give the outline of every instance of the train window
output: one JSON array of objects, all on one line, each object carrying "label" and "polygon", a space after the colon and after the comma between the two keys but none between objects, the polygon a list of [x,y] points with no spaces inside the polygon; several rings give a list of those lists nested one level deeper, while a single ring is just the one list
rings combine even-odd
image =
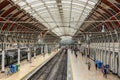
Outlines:
[{"label": "train window", "polygon": [[111,9],[107,9],[114,15],[117,13]]},{"label": "train window", "polygon": [[119,8],[120,8],[120,4],[118,3],[113,3]]}]

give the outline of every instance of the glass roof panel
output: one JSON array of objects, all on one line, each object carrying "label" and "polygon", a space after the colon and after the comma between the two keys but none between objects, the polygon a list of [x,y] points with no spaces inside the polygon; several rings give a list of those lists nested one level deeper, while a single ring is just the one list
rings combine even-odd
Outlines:
[{"label": "glass roof panel", "polygon": [[26,0],[26,2],[31,3],[39,0]]},{"label": "glass roof panel", "polygon": [[[28,13],[35,18],[41,23],[49,29],[51,30],[59,36],[64,35],[69,35],[73,36],[75,32],[76,32],[78,28],[79,29],[81,25],[94,7],[98,1],[99,0],[62,0],[59,2],[56,1],[58,0],[11,0],[17,4]],[[57,28],[54,28],[55,27]]]}]

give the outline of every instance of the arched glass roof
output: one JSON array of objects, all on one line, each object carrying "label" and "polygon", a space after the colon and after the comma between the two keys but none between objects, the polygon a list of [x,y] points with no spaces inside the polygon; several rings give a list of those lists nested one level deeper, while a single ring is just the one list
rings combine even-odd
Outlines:
[{"label": "arched glass roof", "polygon": [[27,10],[25,11],[30,14],[45,26],[53,32],[59,36],[65,35],[69,35],[73,36],[77,30],[78,29],[79,29],[81,25],[84,21],[85,19],[89,14],[94,7],[96,3],[97,5],[98,0],[11,0],[17,4],[21,7],[21,9]]}]

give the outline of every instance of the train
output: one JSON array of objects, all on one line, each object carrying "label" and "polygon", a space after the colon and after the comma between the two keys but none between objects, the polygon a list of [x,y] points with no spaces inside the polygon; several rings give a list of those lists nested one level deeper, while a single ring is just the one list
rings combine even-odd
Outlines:
[{"label": "train", "polygon": [[[10,50],[6,50],[5,53],[5,66],[9,66],[11,64],[17,63],[18,57],[18,50],[16,49],[12,49]],[[21,49],[20,50],[20,61],[25,60],[26,58],[26,61],[28,56],[27,55],[27,50],[26,52],[27,48],[23,48]],[[42,53],[41,50],[42,52],[41,48],[42,47],[38,47],[37,49],[36,47],[36,55],[40,55]],[[34,55],[34,49],[32,46],[30,49],[31,57],[35,56]],[[0,65],[2,61],[2,54],[1,54],[0,55]],[[0,53],[2,53],[2,51],[0,52]],[[1,69],[1,64],[0,67]]]}]

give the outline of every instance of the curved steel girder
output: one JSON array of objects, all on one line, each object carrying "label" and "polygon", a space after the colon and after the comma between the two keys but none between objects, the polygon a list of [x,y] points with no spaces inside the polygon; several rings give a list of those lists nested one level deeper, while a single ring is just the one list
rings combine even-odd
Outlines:
[{"label": "curved steel girder", "polygon": [[[99,6],[99,8],[103,10],[103,11],[111,16],[114,16],[110,19],[112,20],[116,20],[117,21],[116,22],[119,26],[120,28],[120,22],[118,20],[117,22],[118,19],[111,13],[107,10],[106,10],[103,8]],[[103,16],[107,18],[105,19],[108,19],[106,15]],[[101,14],[102,16],[104,15],[102,14]],[[113,23],[111,22],[110,22],[111,24]],[[98,12],[100,13],[99,10]],[[114,28],[113,26],[112,28]]]},{"label": "curved steel girder", "polygon": [[[1,17],[5,17],[10,14],[13,10],[17,9],[16,5],[12,6],[1,14]],[[9,20],[11,20],[12,18],[15,18],[15,16],[18,16],[20,13],[23,12],[22,10],[17,12],[17,13],[11,15],[11,16],[9,16]],[[15,19],[16,22],[17,20],[22,20],[22,18],[24,18],[26,16],[26,14],[22,15],[20,18],[17,18]],[[10,4],[10,2],[6,0],[6,1],[1,2],[0,4],[4,4],[7,3],[6,7],[8,4]],[[13,24],[16,24],[14,23],[10,25],[10,28],[8,28],[11,30],[13,28]],[[3,28],[2,28],[3,30],[8,26],[3,26]],[[5,6],[1,5],[1,9],[4,8]],[[28,20],[29,18],[26,19],[23,21]],[[7,2],[6,1],[7,1]],[[6,24],[7,25],[7,24]]]},{"label": "curved steel girder", "polygon": [[[88,31],[91,31],[93,29],[98,28],[98,32],[100,30],[100,26],[96,27],[97,24],[92,26],[94,27]],[[101,16],[102,20],[105,20],[106,17],[97,11],[96,10],[97,14],[102,15],[102,18]],[[99,19],[100,19],[98,15],[97,17],[94,13],[93,16],[94,16]],[[93,24],[95,24],[94,22]]]},{"label": "curved steel girder", "polygon": [[[110,15],[110,16],[114,16],[110,19],[113,20],[119,20],[115,17],[117,16],[115,16],[107,10],[102,7],[103,6],[97,6],[106,13]],[[117,22],[113,22],[119,25],[118,27],[120,27],[120,22],[119,21],[115,21]]]},{"label": "curved steel girder", "polygon": [[[112,29],[114,29],[114,27],[113,27],[112,22],[109,21],[109,22],[106,23],[106,22],[104,24],[107,24],[108,23]],[[106,16],[97,11],[98,14],[100,14],[103,17],[104,20],[106,20],[107,18]],[[101,27],[100,25],[96,27]],[[106,26],[107,29],[109,28]],[[99,18],[99,17],[98,17]],[[118,21],[117,22],[118,22]],[[103,24],[103,23],[102,23]],[[119,23],[118,24],[119,24]]]},{"label": "curved steel girder", "polygon": [[107,5],[117,13],[119,12],[119,8],[114,4],[108,0],[101,0],[101,2]]},{"label": "curved steel girder", "polygon": [[[1,17],[0,18],[1,23],[3,21],[4,24],[3,25],[1,29],[5,28],[4,27],[5,25],[5,27],[9,24],[7,23],[11,20],[6,20],[5,18]],[[13,24],[19,25],[14,28],[16,28],[20,26],[20,28],[23,27],[21,28],[25,27],[25,29],[32,30],[31,28],[28,28],[24,26],[22,26],[19,24],[17,24],[13,22]],[[13,26],[13,25],[12,24],[12,26]]]},{"label": "curved steel girder", "polygon": [[[117,6],[106,0],[102,0],[103,3],[107,5],[112,9],[116,9],[114,10],[118,12],[118,8],[119,9]],[[102,9],[99,5],[98,7],[104,11],[104,12],[110,15],[111,15],[113,16],[109,18],[111,19],[112,17],[116,17],[114,15],[107,10],[103,8]],[[110,24],[112,24],[111,21]],[[118,21],[117,23],[119,23]],[[112,5],[112,6],[111,7],[111,5]],[[103,10],[103,9],[104,9],[105,10]],[[108,13],[108,12],[109,12],[110,13]],[[118,13],[116,13],[116,14],[117,14]],[[117,21],[117,18],[116,19]],[[112,27],[113,27],[113,26],[112,25]]]},{"label": "curved steel girder", "polygon": [[[95,11],[102,16],[104,20],[109,19],[107,17],[98,11]],[[114,28],[111,22],[107,22],[112,26],[110,26],[113,30]],[[100,27],[101,27],[101,25],[97,26]],[[107,26],[107,23],[103,23],[106,24]]]},{"label": "curved steel girder", "polygon": [[67,36],[71,36],[72,37],[74,35],[67,34],[63,34],[58,37]]},{"label": "curved steel girder", "polygon": [[6,0],[4,0],[4,1],[0,3],[0,11],[2,9],[9,4],[10,4],[10,2]]},{"label": "curved steel girder", "polygon": [[54,27],[48,30],[50,30],[50,31],[55,29],[56,28],[66,27],[69,28],[67,27],[74,29],[75,30],[79,30],[77,28],[66,26],[60,26],[58,27],[56,26]]}]

